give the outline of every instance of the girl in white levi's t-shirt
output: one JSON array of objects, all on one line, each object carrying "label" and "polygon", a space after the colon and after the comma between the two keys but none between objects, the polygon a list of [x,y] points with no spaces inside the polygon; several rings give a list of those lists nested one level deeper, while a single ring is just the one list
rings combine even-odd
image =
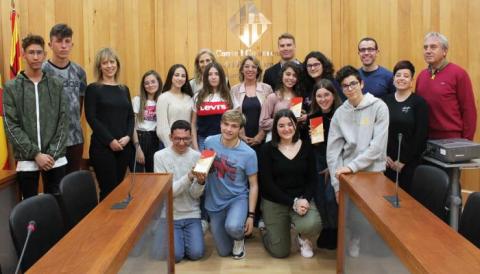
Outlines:
[{"label": "girl in white levi's t-shirt", "polygon": [[162,81],[158,73],[153,70],[149,70],[143,76],[141,82],[140,95],[133,98],[132,103],[135,116],[135,128],[133,136],[133,142],[135,150],[134,158],[131,162],[130,170],[133,170],[133,161],[136,161],[136,171],[153,172],[153,155],[160,147],[160,143],[156,133],[157,120],[156,109],[156,101],[160,94],[162,89]]}]

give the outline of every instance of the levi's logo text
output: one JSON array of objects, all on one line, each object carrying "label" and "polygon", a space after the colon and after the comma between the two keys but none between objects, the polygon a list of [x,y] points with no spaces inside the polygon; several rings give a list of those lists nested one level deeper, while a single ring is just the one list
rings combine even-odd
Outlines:
[{"label": "levi's logo text", "polygon": [[228,108],[227,103],[223,101],[218,101],[220,102],[204,102],[201,104],[199,109],[197,113],[198,116],[205,116],[222,114],[228,110]]}]

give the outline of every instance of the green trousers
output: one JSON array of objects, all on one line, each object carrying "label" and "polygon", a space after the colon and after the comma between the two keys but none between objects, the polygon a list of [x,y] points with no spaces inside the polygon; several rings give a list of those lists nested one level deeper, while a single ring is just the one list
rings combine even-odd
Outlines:
[{"label": "green trousers", "polygon": [[314,202],[310,200],[310,208],[307,213],[303,216],[298,215],[291,207],[264,199],[262,199],[261,206],[264,221],[266,228],[262,236],[264,245],[268,252],[274,257],[281,258],[286,257],[289,255],[291,247],[291,239],[290,234],[291,224],[293,224],[296,232],[302,235],[302,237],[309,236],[313,236],[319,233],[322,225],[320,216]]}]

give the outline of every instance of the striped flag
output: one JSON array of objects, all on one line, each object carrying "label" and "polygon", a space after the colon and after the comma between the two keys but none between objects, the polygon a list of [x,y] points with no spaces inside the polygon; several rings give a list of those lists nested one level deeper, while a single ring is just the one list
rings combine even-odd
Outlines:
[{"label": "striped flag", "polygon": [[0,73],[0,170],[3,170],[8,169],[9,165],[8,164],[8,149],[6,137],[4,129],[3,120],[3,97],[2,78]]},{"label": "striped flag", "polygon": [[19,17],[15,9],[15,3],[16,2],[12,1],[12,9],[10,18],[11,22],[11,29],[12,33],[10,53],[10,79],[13,79],[21,70],[20,42],[19,35],[19,29],[18,25]]}]

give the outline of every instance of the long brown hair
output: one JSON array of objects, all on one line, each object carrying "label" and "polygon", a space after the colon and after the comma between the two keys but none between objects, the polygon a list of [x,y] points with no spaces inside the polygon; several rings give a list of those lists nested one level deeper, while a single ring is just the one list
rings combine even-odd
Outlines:
[{"label": "long brown hair", "polygon": [[154,70],[148,70],[142,77],[140,85],[140,99],[139,110],[137,115],[137,119],[140,123],[144,121],[144,112],[146,103],[148,96],[144,83],[145,78],[151,75],[152,75],[157,79],[158,83],[158,88],[154,95],[154,101],[156,102],[158,98],[161,93],[163,84],[160,75]]},{"label": "long brown hair", "polygon": [[233,109],[233,103],[228,86],[227,86],[225,73],[222,67],[219,63],[213,62],[208,64],[205,69],[203,75],[203,88],[199,91],[196,103],[196,108],[199,109],[201,104],[203,103],[207,96],[213,94],[214,90],[210,83],[208,79],[210,69],[213,68],[217,69],[219,76],[219,85],[217,89],[223,99],[227,102],[229,109]]},{"label": "long brown hair", "polygon": [[294,72],[296,76],[297,80],[296,84],[294,85],[292,90],[294,94],[294,96],[298,97],[302,97],[303,95],[303,88],[301,84],[302,73],[301,69],[299,65],[291,61],[286,61],[283,65],[281,69],[281,75],[280,73],[281,81],[280,87],[278,90],[278,95],[283,98],[284,93],[285,89],[283,81],[283,75],[288,68],[291,68]]}]

